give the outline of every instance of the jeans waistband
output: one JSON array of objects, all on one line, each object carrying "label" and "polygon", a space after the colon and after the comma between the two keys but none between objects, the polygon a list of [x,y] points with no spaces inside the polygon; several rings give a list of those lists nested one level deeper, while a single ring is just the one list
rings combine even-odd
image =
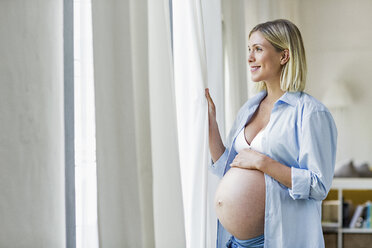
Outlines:
[{"label": "jeans waistband", "polygon": [[230,240],[226,243],[226,247],[229,248],[263,248],[264,246],[264,235],[262,235],[251,239],[245,240],[240,240],[236,238],[233,236],[231,236]]}]

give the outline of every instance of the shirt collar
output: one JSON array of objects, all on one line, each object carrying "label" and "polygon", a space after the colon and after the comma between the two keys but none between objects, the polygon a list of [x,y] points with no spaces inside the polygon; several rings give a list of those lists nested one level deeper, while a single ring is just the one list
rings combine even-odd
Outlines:
[{"label": "shirt collar", "polygon": [[[286,103],[292,106],[296,106],[299,98],[301,97],[302,92],[285,92],[277,101],[278,104],[285,103]],[[267,95],[267,91],[266,90],[262,90],[255,96],[253,100],[253,104],[254,106],[259,104],[262,100]]]},{"label": "shirt collar", "polygon": [[285,92],[278,100],[277,102],[279,103],[281,102],[286,103],[292,106],[296,106],[299,98],[300,98],[302,92]]},{"label": "shirt collar", "polygon": [[266,90],[263,90],[259,92],[258,91],[257,96],[256,94],[252,100],[253,100],[253,105],[257,105],[260,104],[260,103],[265,96],[266,98],[267,92]]}]

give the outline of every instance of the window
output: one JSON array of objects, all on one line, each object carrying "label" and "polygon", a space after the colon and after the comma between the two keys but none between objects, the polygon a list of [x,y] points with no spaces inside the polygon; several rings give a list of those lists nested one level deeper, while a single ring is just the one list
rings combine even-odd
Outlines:
[{"label": "window", "polygon": [[74,78],[75,104],[75,173],[76,211],[76,248],[92,248],[99,247],[98,236],[97,201],[96,153],[95,130],[94,82],[93,71],[92,25],[91,6],[91,0],[74,0],[74,68],[75,74]]}]

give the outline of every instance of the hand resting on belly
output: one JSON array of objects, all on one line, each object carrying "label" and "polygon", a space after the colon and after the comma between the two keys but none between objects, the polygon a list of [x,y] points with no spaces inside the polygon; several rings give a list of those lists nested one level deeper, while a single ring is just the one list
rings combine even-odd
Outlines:
[{"label": "hand resting on belly", "polygon": [[244,240],[256,237],[264,233],[265,196],[265,180],[264,175],[261,171],[232,167],[225,175],[220,182],[215,195],[215,205],[217,217],[226,230],[237,238]]}]

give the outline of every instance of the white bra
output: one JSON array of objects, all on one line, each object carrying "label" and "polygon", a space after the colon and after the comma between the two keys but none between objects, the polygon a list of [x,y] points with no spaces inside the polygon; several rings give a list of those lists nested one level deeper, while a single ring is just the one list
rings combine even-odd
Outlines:
[{"label": "white bra", "polygon": [[235,140],[234,147],[237,153],[246,148],[250,148],[254,150],[262,153],[263,152],[262,145],[262,141],[263,133],[265,129],[261,130],[254,138],[251,142],[251,145],[249,145],[245,138],[244,131],[245,128],[243,128],[237,136]]}]

